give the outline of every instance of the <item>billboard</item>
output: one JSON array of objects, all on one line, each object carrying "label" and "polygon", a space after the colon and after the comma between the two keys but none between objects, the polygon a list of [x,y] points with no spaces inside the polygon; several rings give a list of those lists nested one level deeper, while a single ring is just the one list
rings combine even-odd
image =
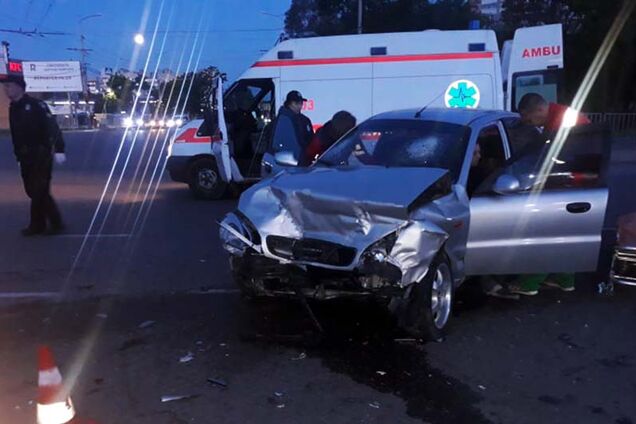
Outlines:
[{"label": "billboard", "polygon": [[27,85],[26,90],[29,92],[79,92],[83,91],[82,84],[82,79],[80,67],[80,63],[76,61],[23,61],[22,66],[24,79]]}]

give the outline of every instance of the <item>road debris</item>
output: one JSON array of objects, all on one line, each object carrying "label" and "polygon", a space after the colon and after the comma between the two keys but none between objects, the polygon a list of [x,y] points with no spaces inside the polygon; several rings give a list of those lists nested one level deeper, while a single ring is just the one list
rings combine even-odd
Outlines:
[{"label": "road debris", "polygon": [[132,338],[127,340],[122,343],[118,350],[121,352],[125,351],[138,346],[146,345],[147,341],[143,338],[139,337],[141,338]]},{"label": "road debris", "polygon": [[224,388],[227,388],[228,386],[227,382],[221,379],[213,378],[208,378],[207,380],[210,384]]},{"label": "road debris", "polygon": [[180,363],[186,363],[192,361],[194,358],[194,356],[192,352],[188,352],[185,356],[182,356],[179,360]]},{"label": "road debris", "polygon": [[413,338],[397,338],[393,341],[397,343],[408,344],[413,344],[418,343],[421,341],[419,339]]},{"label": "road debris", "polygon": [[380,409],[380,403],[376,401],[369,403],[368,405],[373,408],[376,409]]},{"label": "road debris", "polygon": [[482,385],[478,385],[478,388],[483,391],[487,390],[486,389],[486,387]]},{"label": "road debris", "polygon": [[146,321],[145,321],[140,324],[139,324],[138,328],[143,329],[148,328],[152,326],[157,322],[153,320],[148,320]]},{"label": "road debris", "polygon": [[273,405],[275,405],[278,409],[282,409],[286,406],[284,397],[284,393],[280,392],[274,392],[273,396],[268,397],[268,402]]},{"label": "road debris", "polygon": [[292,361],[296,361],[305,359],[307,356],[305,352],[301,352],[299,356],[291,358]]},{"label": "road debris", "polygon": [[381,376],[385,376],[387,373],[387,372],[379,370],[375,372],[377,373],[375,374],[377,374]]},{"label": "road debris", "polygon": [[186,400],[193,399],[199,397],[199,395],[197,394],[191,394],[189,395],[165,395],[161,397],[161,402],[163,403],[182,400]]}]

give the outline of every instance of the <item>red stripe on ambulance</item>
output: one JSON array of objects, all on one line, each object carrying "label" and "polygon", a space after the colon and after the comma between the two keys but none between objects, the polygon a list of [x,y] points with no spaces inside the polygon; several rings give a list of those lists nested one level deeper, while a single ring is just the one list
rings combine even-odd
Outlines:
[{"label": "red stripe on ambulance", "polygon": [[452,53],[430,54],[405,55],[385,56],[358,57],[338,58],[302,59],[281,60],[261,61],[256,62],[253,67],[303,66],[318,65],[347,64],[376,63],[423,61],[461,60],[470,59],[490,59],[494,56],[492,52],[472,52],[468,53]]},{"label": "red stripe on ambulance", "polygon": [[223,139],[219,136],[212,137],[208,136],[198,136],[197,134],[198,128],[189,128],[181,133],[175,138],[174,143],[208,143],[220,141]]}]

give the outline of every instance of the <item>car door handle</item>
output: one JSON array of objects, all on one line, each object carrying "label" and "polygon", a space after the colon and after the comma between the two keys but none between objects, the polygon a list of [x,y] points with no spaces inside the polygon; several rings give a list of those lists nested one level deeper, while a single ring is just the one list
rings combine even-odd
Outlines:
[{"label": "car door handle", "polygon": [[566,206],[567,211],[574,214],[584,213],[588,212],[591,208],[591,204],[587,202],[578,202],[574,203],[571,203]]}]

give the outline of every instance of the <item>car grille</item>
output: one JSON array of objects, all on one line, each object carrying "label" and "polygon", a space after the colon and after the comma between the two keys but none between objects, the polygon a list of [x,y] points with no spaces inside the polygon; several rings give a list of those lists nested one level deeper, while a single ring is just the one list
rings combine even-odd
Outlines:
[{"label": "car grille", "polygon": [[282,258],[299,261],[317,263],[334,266],[347,266],[351,264],[354,259],[356,254],[356,250],[339,244],[321,240],[311,239],[295,239],[277,236],[268,236],[266,240],[268,249],[274,254]]}]

